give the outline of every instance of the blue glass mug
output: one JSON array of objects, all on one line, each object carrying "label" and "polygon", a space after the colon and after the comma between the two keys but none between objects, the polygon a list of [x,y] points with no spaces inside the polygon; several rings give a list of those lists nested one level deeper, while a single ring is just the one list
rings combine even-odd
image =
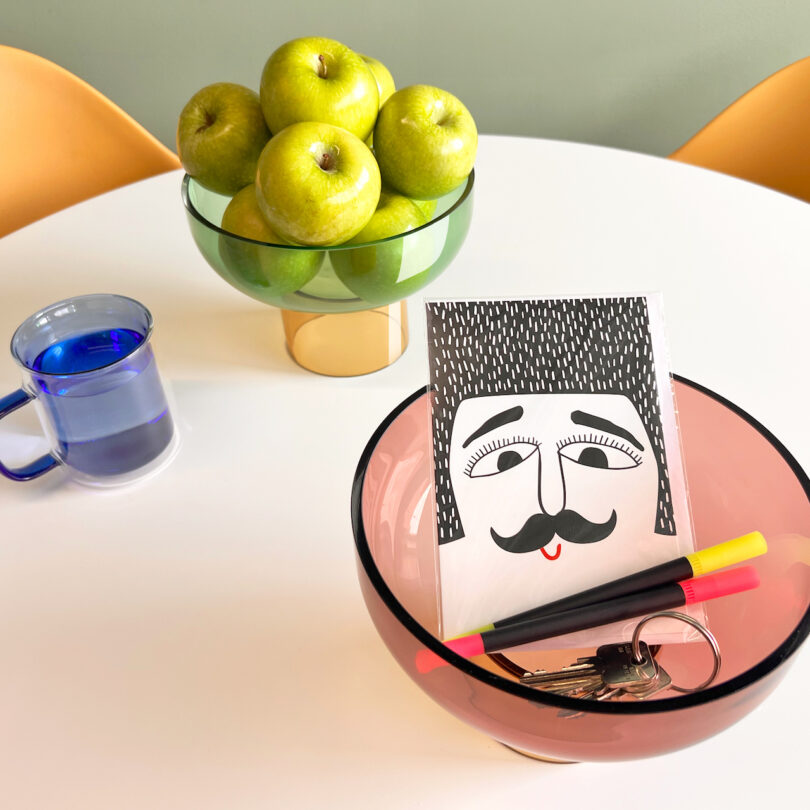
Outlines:
[{"label": "blue glass mug", "polygon": [[75,297],[51,305],[24,320],[11,339],[11,354],[24,371],[23,387],[0,399],[0,419],[33,400],[52,452],[22,467],[12,468],[0,462],[0,474],[17,481],[34,479],[61,464],[75,481],[93,485],[114,485],[135,480],[163,465],[176,447],[176,431],[150,342],[153,329],[152,314],[138,301],[119,295],[100,294]]}]

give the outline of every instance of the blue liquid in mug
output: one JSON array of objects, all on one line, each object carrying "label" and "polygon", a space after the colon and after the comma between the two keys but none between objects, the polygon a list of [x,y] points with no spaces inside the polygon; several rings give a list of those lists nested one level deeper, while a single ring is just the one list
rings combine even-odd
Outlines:
[{"label": "blue liquid in mug", "polygon": [[[37,356],[31,365],[33,376],[40,390],[38,398],[52,420],[56,434],[56,454],[68,465],[90,475],[115,475],[132,471],[155,459],[169,444],[175,432],[150,345],[142,346],[145,335],[130,329],[104,329],[67,338],[48,347]],[[38,372],[57,376],[41,377]]]}]

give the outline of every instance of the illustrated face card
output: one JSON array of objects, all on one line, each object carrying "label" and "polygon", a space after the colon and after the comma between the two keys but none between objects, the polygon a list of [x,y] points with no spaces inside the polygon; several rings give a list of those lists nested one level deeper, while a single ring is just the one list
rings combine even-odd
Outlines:
[{"label": "illustrated face card", "polygon": [[694,551],[658,297],[628,297],[485,301],[434,301],[427,304],[442,623],[445,639],[528,609]]}]

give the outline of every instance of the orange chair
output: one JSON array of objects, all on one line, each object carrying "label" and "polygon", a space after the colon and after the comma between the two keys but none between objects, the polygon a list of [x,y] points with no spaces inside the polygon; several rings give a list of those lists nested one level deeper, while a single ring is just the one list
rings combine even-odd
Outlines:
[{"label": "orange chair", "polygon": [[0,134],[0,237],[42,217],[105,191],[160,173],[181,167],[177,156],[122,110],[84,81],[53,63],[26,51],[0,45],[0,107],[3,111],[4,123]]},{"label": "orange chair", "polygon": [[671,159],[711,169],[754,182],[810,202],[810,56],[784,68],[755,86],[727,108],[671,155]]}]

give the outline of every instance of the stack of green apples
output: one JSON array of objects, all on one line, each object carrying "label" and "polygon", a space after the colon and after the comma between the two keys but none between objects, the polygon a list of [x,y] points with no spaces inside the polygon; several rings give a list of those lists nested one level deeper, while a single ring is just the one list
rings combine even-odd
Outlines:
[{"label": "stack of green apples", "polygon": [[[207,189],[232,198],[223,212],[222,230],[261,243],[323,247],[375,243],[427,224],[433,216],[437,200],[463,184],[474,166],[478,133],[470,112],[454,95],[433,86],[415,85],[396,91],[392,75],[382,63],[328,38],[308,37],[289,41],[272,53],[263,68],[259,94],[241,85],[223,82],[203,87],[189,100],[180,114],[177,133],[178,154],[187,173]],[[323,261],[322,250],[287,250],[267,265],[246,245],[241,259],[247,273],[279,295],[301,289],[316,276]],[[331,261],[339,278],[353,293],[372,303],[388,294],[385,288],[397,280],[379,269],[386,265],[374,248],[335,251]],[[391,240],[387,251],[397,251],[396,240]]]}]

